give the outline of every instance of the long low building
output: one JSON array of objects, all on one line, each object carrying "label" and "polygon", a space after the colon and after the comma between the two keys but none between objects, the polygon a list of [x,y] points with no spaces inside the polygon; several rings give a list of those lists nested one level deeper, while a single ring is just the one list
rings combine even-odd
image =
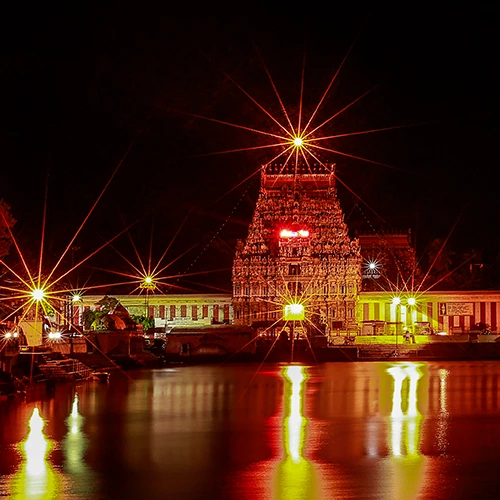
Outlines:
[{"label": "long low building", "polygon": [[[233,324],[233,309],[231,303],[232,297],[228,294],[209,294],[205,295],[193,294],[137,294],[135,295],[113,295],[128,311],[131,315],[152,317],[156,328],[170,328],[176,326],[201,326],[215,324]],[[76,325],[83,325],[83,314],[86,310],[98,308],[98,302],[103,299],[103,295],[84,295],[72,304],[72,322]]]},{"label": "long low building", "polygon": [[[408,330],[412,333],[438,333],[443,332],[448,334],[467,333],[482,328],[497,332],[500,315],[500,291],[464,291],[442,292],[433,291],[421,294],[385,292],[359,292],[356,306],[356,326],[347,328],[343,325],[338,325],[338,329],[327,331],[327,335],[390,335]],[[180,294],[175,295],[139,294],[135,295],[113,295],[132,315],[153,317],[155,327],[168,329],[177,326],[186,326],[193,327],[214,324],[233,324],[233,300],[231,294]],[[79,302],[71,305],[74,325],[82,325],[82,317],[85,310],[96,308],[104,296],[98,295],[83,295]]]}]

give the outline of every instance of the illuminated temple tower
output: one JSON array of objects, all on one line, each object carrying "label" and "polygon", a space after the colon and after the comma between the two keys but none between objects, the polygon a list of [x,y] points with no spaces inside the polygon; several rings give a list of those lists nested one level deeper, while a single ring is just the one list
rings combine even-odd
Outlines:
[{"label": "illuminated temple tower", "polygon": [[307,329],[317,329],[326,332],[355,329],[357,296],[361,286],[361,259],[358,241],[349,237],[335,187],[334,165],[304,164],[293,165],[271,164],[262,170],[260,191],[246,241],[238,241],[233,267],[233,302],[235,323],[266,327],[283,317],[284,305],[297,302],[305,305]]}]

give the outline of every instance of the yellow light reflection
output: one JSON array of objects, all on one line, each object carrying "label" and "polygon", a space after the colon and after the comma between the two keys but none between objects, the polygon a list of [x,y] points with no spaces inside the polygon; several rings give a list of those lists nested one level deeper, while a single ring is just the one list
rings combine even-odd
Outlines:
[{"label": "yellow light reflection", "polygon": [[65,466],[70,474],[80,474],[87,469],[84,459],[84,454],[86,447],[86,439],[81,429],[83,424],[83,418],[80,414],[78,408],[78,394],[75,393],[73,401],[71,413],[67,419],[68,432],[63,441],[63,449],[65,457]]},{"label": "yellow light reflection", "polygon": [[[416,498],[423,481],[423,475],[422,470],[423,458],[420,452],[420,444],[422,417],[418,409],[418,384],[422,374],[419,363],[398,363],[387,370],[394,380],[392,399],[392,409],[390,417],[390,436],[389,447],[395,460],[394,465],[397,469],[393,476],[394,480],[394,498],[403,499]],[[407,466],[411,463],[411,467]]]},{"label": "yellow light reflection", "polygon": [[447,396],[447,384],[449,373],[448,369],[440,369],[438,372],[440,381],[439,390],[439,410],[437,440],[437,444],[439,449],[442,453],[446,453],[448,445],[448,441],[447,437],[448,433],[448,422],[449,416]]},{"label": "yellow light reflection", "polygon": [[316,492],[317,488],[316,472],[314,466],[303,454],[307,421],[303,414],[303,387],[306,377],[305,366],[292,365],[284,368],[282,373],[286,381],[285,390],[285,411],[283,425],[283,446],[284,456],[278,467],[275,488],[275,498],[279,499],[302,498],[317,498]]},{"label": "yellow light reflection", "polygon": [[[403,454],[402,445],[403,434],[405,430],[405,436],[404,444],[407,456],[415,456],[419,455],[418,446],[419,448],[421,416],[418,410],[418,382],[422,375],[418,364],[415,363],[399,364],[386,370],[391,374],[394,379],[394,386],[392,402],[391,421],[391,451],[394,456],[400,456]],[[403,382],[408,379],[405,404],[406,408],[406,413],[403,407]]]},{"label": "yellow light reflection", "polygon": [[290,406],[290,412],[289,417],[284,421],[286,422],[285,429],[285,446],[288,454],[294,463],[299,463],[302,458],[302,453],[304,441],[304,428],[306,424],[306,420],[302,413],[302,382],[305,380],[304,367],[300,366],[288,366],[285,371],[285,376],[291,383],[291,390],[289,406]]},{"label": "yellow light reflection", "polygon": [[38,408],[35,408],[29,422],[29,433],[21,448],[24,460],[19,471],[13,476],[10,488],[10,498],[27,499],[31,498],[42,499],[57,498],[58,484],[58,479],[56,474],[46,459],[51,450],[52,446],[50,441],[44,435],[43,430],[45,423],[39,412]]}]

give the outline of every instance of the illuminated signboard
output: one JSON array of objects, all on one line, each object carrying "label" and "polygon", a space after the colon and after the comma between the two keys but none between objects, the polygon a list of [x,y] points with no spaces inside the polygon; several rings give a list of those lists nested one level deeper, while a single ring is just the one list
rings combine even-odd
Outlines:
[{"label": "illuminated signboard", "polygon": [[304,320],[305,316],[305,312],[303,304],[292,303],[294,304],[289,304],[285,305],[284,310],[284,319],[287,321],[293,321],[297,320],[299,321]]},{"label": "illuminated signboard", "polygon": [[285,239],[292,238],[297,238],[297,237],[301,238],[305,238],[309,237],[309,231],[307,230],[302,229],[295,231],[294,231],[287,229],[282,229],[280,233],[280,237]]}]

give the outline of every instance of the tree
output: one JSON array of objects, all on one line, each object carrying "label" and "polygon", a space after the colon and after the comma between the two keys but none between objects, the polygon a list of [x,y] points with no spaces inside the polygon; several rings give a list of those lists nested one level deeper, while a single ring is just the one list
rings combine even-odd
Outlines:
[{"label": "tree", "polygon": [[2,200],[0,200],[0,259],[4,257],[7,254],[11,244],[10,230],[16,222],[14,218],[10,215],[10,207]]}]

